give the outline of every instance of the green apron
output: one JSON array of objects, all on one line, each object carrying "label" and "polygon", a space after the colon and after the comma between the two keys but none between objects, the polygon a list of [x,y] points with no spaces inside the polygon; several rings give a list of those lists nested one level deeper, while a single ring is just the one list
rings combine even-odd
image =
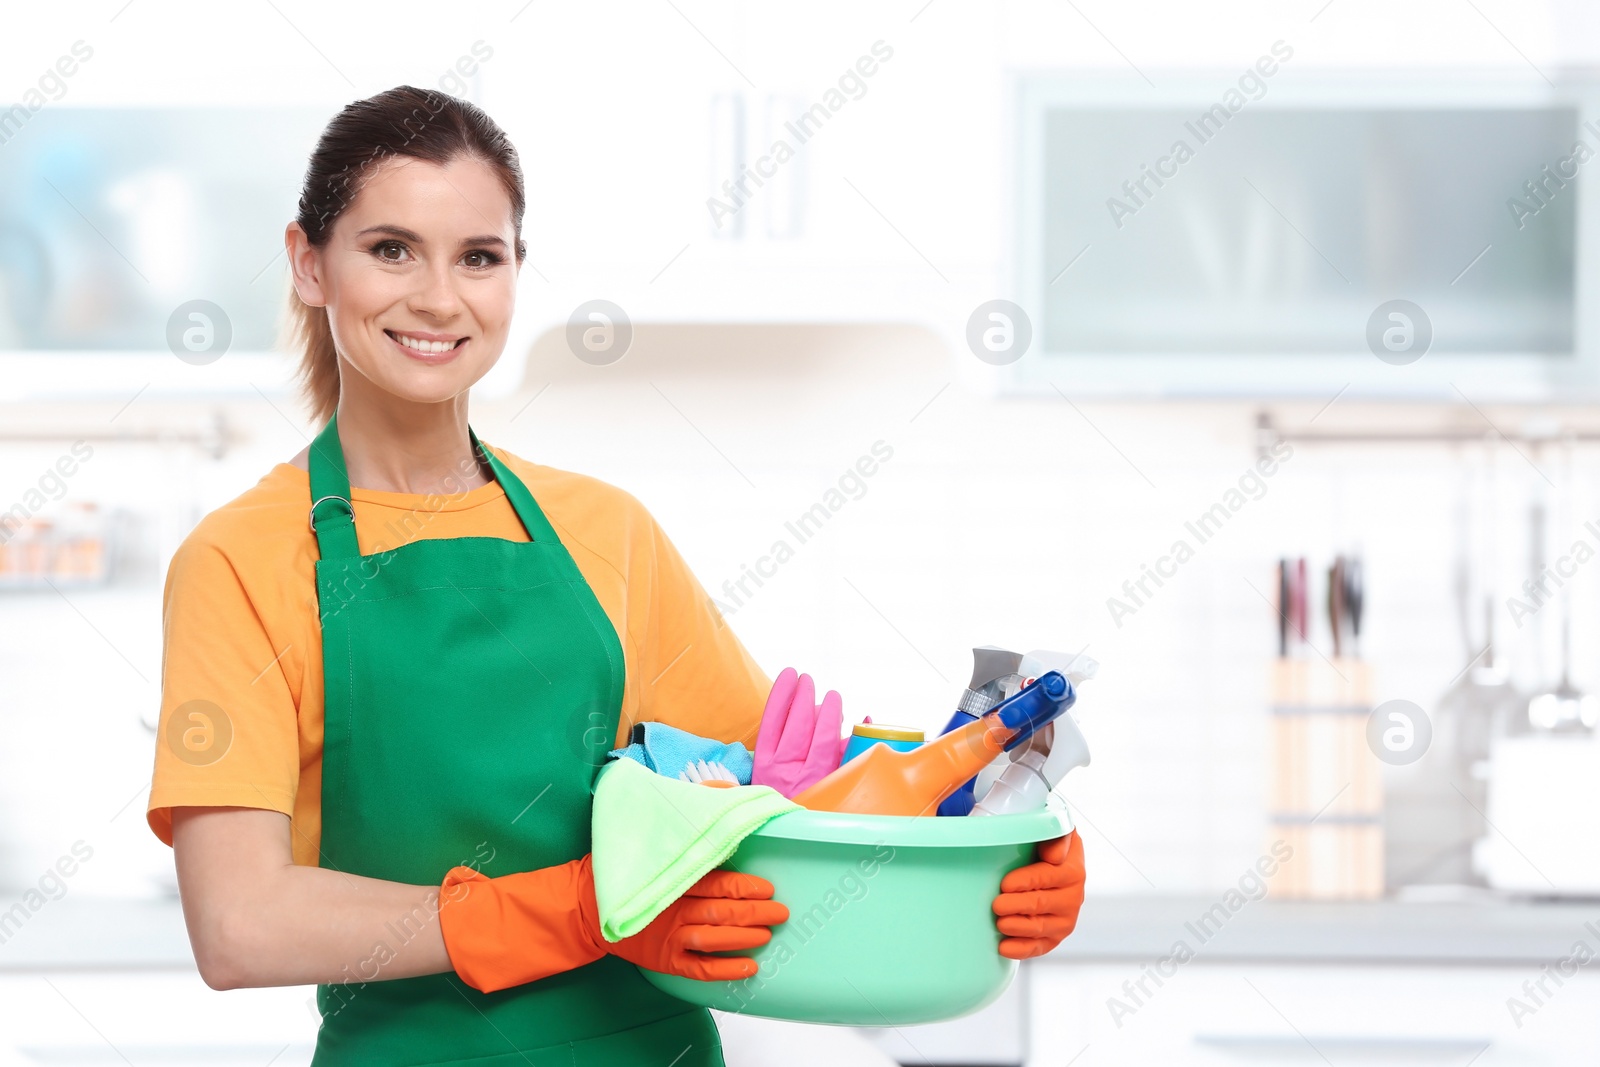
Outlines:
[{"label": "green apron", "polygon": [[[311,516],[321,555],[316,567],[326,689],[320,865],[349,873],[416,885],[438,885],[452,866],[471,865],[490,877],[562,864],[589,852],[593,780],[617,732],[624,682],[624,657],[618,637],[591,589],[524,484],[469,434],[475,454],[482,452],[529,535],[528,543],[489,537],[414,540],[388,552],[360,555],[335,415],[309,450]],[[317,987],[322,1020],[312,1067],[470,1064],[474,1067],[668,1067],[722,1067],[720,1040],[709,1013],[657,991],[630,962],[614,957],[489,995],[467,987],[453,972],[386,981],[382,963],[431,916],[395,917],[370,959],[350,963],[350,982]],[[430,521],[428,504],[416,519]]]}]

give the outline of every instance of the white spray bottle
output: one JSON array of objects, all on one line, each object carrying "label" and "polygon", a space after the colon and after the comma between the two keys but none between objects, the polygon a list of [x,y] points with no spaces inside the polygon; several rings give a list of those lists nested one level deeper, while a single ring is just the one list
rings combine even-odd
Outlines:
[{"label": "white spray bottle", "polygon": [[[1011,753],[1011,761],[975,805],[971,814],[977,816],[1021,813],[1043,807],[1051,791],[1072,768],[1090,765],[1090,755],[1086,741],[1069,712],[1038,731],[1024,744]],[[1082,654],[1075,656],[1043,650],[1035,650],[1023,656],[1019,670],[1026,677],[1036,677],[1050,670],[1058,670],[1067,675],[1075,687],[1096,674],[1099,664]]]}]

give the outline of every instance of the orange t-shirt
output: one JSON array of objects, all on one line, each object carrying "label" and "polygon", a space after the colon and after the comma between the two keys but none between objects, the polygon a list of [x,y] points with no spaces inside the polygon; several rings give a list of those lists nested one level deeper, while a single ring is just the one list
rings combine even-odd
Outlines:
[{"label": "orange t-shirt", "polygon": [[[309,525],[309,474],[292,464],[279,463],[249,491],[207,515],[176,550],[167,572],[163,604],[162,707],[147,821],[160,840],[171,844],[171,807],[232,806],[275,810],[290,816],[294,862],[318,865],[324,702],[322,645],[313,576],[319,548]],[[625,653],[625,689],[616,744],[621,747],[635,722],[658,720],[709,738],[753,746],[771,681],[726,624],[681,556],[643,505],[632,494],[597,479],[533,463],[486,445],[529,489],[611,620]],[[416,539],[487,536],[527,542],[528,536],[498,481],[462,492],[430,495],[351,489],[360,552],[378,553]],[[184,744],[184,732],[196,728],[213,732],[199,744]],[[223,721],[192,718],[189,711],[214,707]]]}]

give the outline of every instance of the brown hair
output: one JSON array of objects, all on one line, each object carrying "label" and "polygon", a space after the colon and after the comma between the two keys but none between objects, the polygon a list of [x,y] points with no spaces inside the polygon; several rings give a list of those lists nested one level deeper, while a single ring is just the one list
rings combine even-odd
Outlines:
[{"label": "brown hair", "polygon": [[[310,158],[299,198],[297,220],[314,248],[325,247],[334,224],[359,191],[362,182],[381,161],[396,155],[446,165],[459,157],[476,158],[494,168],[511,201],[516,261],[522,262],[527,250],[520,233],[525,207],[523,176],[516,150],[503,130],[479,107],[439,91],[400,86],[346,106],[324,129]],[[288,295],[288,329],[291,347],[300,351],[299,383],[314,422],[323,423],[335,412],[339,396],[339,366],[326,308],[305,305],[291,283]]]}]

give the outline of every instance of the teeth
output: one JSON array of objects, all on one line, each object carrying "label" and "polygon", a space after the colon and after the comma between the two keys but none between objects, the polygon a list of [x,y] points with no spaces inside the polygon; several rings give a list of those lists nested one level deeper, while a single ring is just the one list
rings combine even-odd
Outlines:
[{"label": "teeth", "polygon": [[391,333],[390,336],[394,337],[398,342],[407,347],[424,353],[433,354],[442,353],[450,350],[455,347],[455,342],[439,342],[417,339],[404,334]]}]

